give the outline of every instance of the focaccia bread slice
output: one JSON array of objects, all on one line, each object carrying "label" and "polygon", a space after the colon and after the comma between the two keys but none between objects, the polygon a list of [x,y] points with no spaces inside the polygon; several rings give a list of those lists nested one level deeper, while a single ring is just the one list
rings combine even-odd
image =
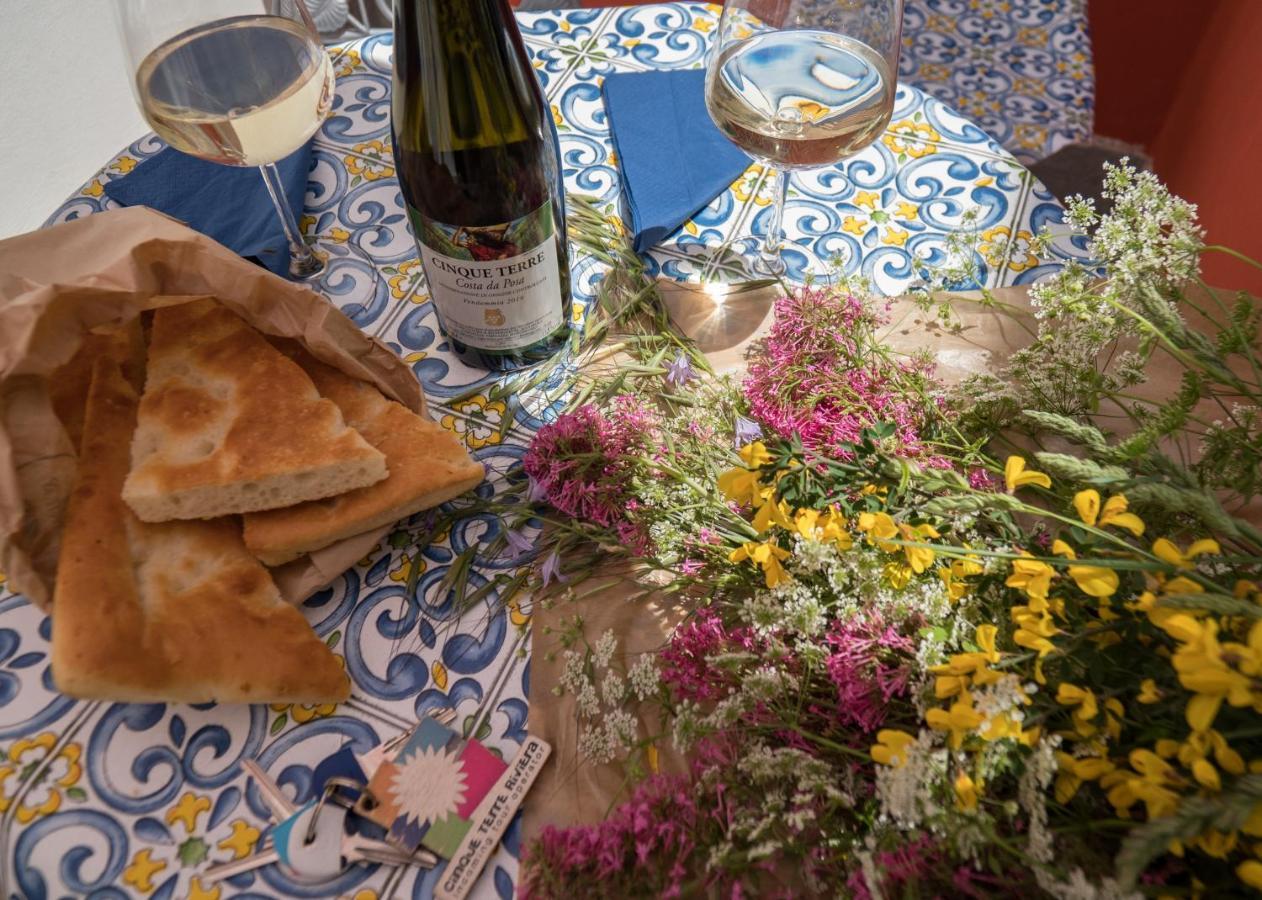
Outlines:
[{"label": "focaccia bread slice", "polygon": [[145,345],[141,320],[138,316],[130,322],[112,331],[88,334],[74,357],[54,372],[48,380],[50,397],[54,411],[64,426],[77,454],[82,440],[84,413],[95,359],[100,356],[106,356],[118,362],[126,379],[138,392],[144,385]]},{"label": "focaccia bread slice", "polygon": [[76,697],[134,702],[325,702],[345,700],[350,685],[342,666],[297,609],[282,601],[267,571],[245,550],[234,520],[146,524],[137,519],[120,497],[129,464],[128,444],[136,422],[137,398],[112,359],[97,360],[88,401],[85,436],[76,486],[72,494],[54,592],[51,664],[55,683],[62,692]]},{"label": "focaccia bread slice", "polygon": [[345,423],[337,405],[320,397],[309,377],[239,316],[209,298],[160,309],[155,314],[149,350],[146,383],[132,446],[132,467],[123,490],[124,499],[140,519],[150,522],[211,517],[282,507],[335,495],[381,481],[387,474],[385,457]]},{"label": "focaccia bread slice", "polygon": [[379,483],[325,500],[245,515],[243,533],[247,548],[268,566],[280,565],[347,537],[387,525],[465,493],[483,481],[483,466],[470,458],[458,437],[423,415],[417,415],[372,386],[319,361],[296,342],[276,342],[310,377],[321,395],[337,404],[348,424],[385,455],[390,475]]}]

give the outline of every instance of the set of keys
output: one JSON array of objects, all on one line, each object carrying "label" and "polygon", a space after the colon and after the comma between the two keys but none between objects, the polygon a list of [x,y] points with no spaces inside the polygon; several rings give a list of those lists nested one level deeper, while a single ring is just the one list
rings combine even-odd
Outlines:
[{"label": "set of keys", "polygon": [[[203,883],[210,885],[267,865],[278,865],[293,882],[316,883],[335,878],[354,864],[375,864],[432,868],[440,861],[436,855],[422,848],[410,853],[386,841],[347,831],[346,820],[364,784],[340,777],[327,778],[320,797],[301,806],[292,801],[255,761],[247,759],[241,764],[255,782],[274,825],[269,837],[249,856],[211,866],[202,875]],[[454,711],[446,710],[433,717],[444,725],[455,719]],[[407,732],[379,749],[388,752],[407,736]]]},{"label": "set of keys", "polygon": [[[457,715],[454,709],[434,710],[416,726],[360,756],[347,745],[312,770],[317,798],[301,806],[291,800],[255,760],[244,760],[242,766],[255,782],[274,826],[252,855],[211,866],[201,876],[207,886],[268,865],[276,865],[290,881],[303,884],[327,882],[358,863],[433,868],[444,859],[451,861],[435,894],[443,900],[464,900],[551,750],[544,742],[530,736],[509,764],[491,754],[472,737],[486,724],[521,657],[518,652],[529,630],[518,633],[466,729],[460,734],[450,728]],[[363,826],[382,829],[383,840],[347,830],[347,818],[352,812]],[[425,797],[434,790],[450,805],[447,809],[427,808]],[[405,803],[397,803],[400,779],[406,782]],[[450,820],[463,809],[464,821],[453,828]],[[441,788],[425,780],[436,777],[448,780]],[[459,777],[458,790],[451,790],[453,777]],[[428,761],[438,762],[438,770],[428,768]]]}]

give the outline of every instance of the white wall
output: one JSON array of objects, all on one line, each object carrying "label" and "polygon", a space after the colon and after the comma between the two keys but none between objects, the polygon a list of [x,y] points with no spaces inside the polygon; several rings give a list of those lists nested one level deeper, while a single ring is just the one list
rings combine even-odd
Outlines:
[{"label": "white wall", "polygon": [[132,99],[124,57],[112,17],[112,0],[0,0],[0,163],[0,238],[38,227],[55,208],[123,147],[149,130]]}]

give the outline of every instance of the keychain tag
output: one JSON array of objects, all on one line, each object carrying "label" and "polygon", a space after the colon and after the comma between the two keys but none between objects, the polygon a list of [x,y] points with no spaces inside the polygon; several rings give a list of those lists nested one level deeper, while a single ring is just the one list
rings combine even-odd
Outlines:
[{"label": "keychain tag", "polygon": [[505,764],[477,741],[461,739],[458,733],[431,719],[424,719],[393,758],[382,762],[372,775],[367,789],[356,806],[356,813],[388,829],[387,840],[410,853],[422,844],[440,855],[449,857],[461,841],[477,806],[505,769]]},{"label": "keychain tag", "polygon": [[479,804],[471,817],[470,826],[459,845],[451,855],[451,860],[435,890],[435,900],[464,900],[472,888],[550,754],[550,745],[538,737],[528,736],[511,763]]}]

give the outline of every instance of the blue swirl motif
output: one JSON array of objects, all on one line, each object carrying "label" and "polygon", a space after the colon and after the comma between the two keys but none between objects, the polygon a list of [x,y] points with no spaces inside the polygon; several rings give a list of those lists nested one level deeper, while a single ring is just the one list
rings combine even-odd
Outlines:
[{"label": "blue swirl motif", "polygon": [[[234,780],[241,758],[256,756],[261,749],[267,720],[264,706],[215,706],[183,707],[165,704],[115,704],[107,708],[93,726],[84,751],[87,777],[95,795],[117,811],[135,815],[150,813],[172,804],[184,789],[215,790]],[[181,737],[188,724],[173,728],[169,720],[175,716],[196,726],[186,740]]]},{"label": "blue swirl motif", "polygon": [[[102,898],[125,898],[130,896],[118,887],[127,860],[129,843],[127,835],[121,824],[108,813],[95,810],[78,810],[57,813],[36,821],[22,831],[14,846],[13,869],[21,896],[33,900],[69,895]],[[49,885],[50,869],[55,871],[57,880],[55,887]],[[47,842],[47,850],[40,845]]]},{"label": "blue swirl motif", "polygon": [[0,620],[7,626],[0,629],[0,740],[7,740],[35,734],[66,718],[78,706],[77,702],[56,692],[53,682],[47,643],[51,633],[51,620],[23,597],[0,589]]}]

